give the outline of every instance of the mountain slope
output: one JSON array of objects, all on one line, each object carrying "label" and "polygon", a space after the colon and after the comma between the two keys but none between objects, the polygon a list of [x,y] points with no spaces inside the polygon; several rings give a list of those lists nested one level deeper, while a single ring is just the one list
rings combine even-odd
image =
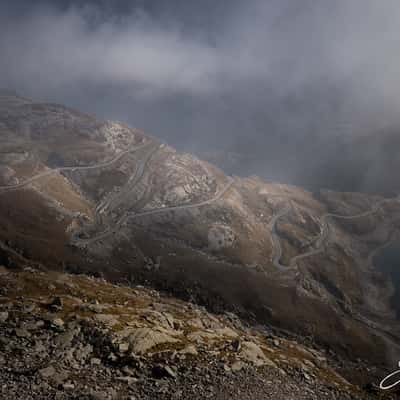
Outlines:
[{"label": "mountain slope", "polygon": [[[358,399],[365,398],[360,390],[347,382],[329,366],[327,354],[287,339],[280,338],[268,331],[255,330],[245,326],[234,314],[211,315],[201,307],[161,295],[153,290],[112,285],[102,280],[89,277],[27,269],[15,273],[0,269],[2,282],[0,302],[0,397],[8,400],[53,398],[62,399],[188,399],[297,399]],[[21,290],[26,294],[21,300]]]},{"label": "mountain slope", "polygon": [[379,196],[350,193],[323,192],[317,196],[298,187],[265,182],[256,177],[242,178],[227,176],[217,168],[188,154],[183,154],[140,131],[116,122],[102,121],[59,105],[38,103],[6,93],[0,96],[0,262],[10,268],[26,263],[75,273],[86,272],[114,280],[149,285],[205,305],[213,311],[230,310],[255,323],[270,324],[319,343],[350,359],[368,359],[373,370],[393,361],[399,353],[400,326],[391,302],[395,290],[394,283],[373,266],[373,255],[383,246],[399,238],[400,203],[397,198],[385,199]]}]

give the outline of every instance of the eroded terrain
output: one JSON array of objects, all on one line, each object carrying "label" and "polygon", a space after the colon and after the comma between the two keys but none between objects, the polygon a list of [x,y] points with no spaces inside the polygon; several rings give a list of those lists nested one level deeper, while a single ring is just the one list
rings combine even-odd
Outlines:
[{"label": "eroded terrain", "polygon": [[17,96],[2,95],[0,99],[0,263],[10,268],[26,263],[76,273],[87,272],[121,282],[145,284],[204,305],[214,311],[232,311],[253,323],[269,324],[302,335],[351,359],[365,359],[378,368],[398,360],[400,329],[391,301],[395,288],[388,277],[374,267],[372,261],[375,253],[392,241],[399,239],[400,204],[399,199],[352,193],[321,192],[315,195],[298,187],[262,181],[256,177],[243,178],[226,176],[219,169],[188,154],[181,154],[156,139],[116,122],[104,122],[59,105],[41,104]]},{"label": "eroded terrain", "polygon": [[214,315],[206,312],[204,308],[161,295],[156,291],[137,287],[117,286],[92,277],[40,271],[29,267],[17,272],[0,269],[2,284],[0,295],[0,397],[8,400],[49,398],[66,399],[185,399],[189,398],[238,399],[365,399],[370,397],[337,373],[327,353],[276,335],[267,329],[257,330],[249,328],[232,313]]}]

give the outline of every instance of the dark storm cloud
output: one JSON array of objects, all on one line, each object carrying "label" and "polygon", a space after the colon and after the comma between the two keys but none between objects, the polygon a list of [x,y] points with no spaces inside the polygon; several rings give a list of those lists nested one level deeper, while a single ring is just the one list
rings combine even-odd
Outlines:
[{"label": "dark storm cloud", "polygon": [[108,117],[116,117],[155,133],[178,146],[198,151],[229,150],[237,162],[229,165],[234,172],[253,173],[276,179],[310,185],[356,189],[382,189],[376,185],[385,166],[385,151],[377,151],[369,138],[366,154],[360,152],[364,136],[376,137],[388,127],[398,126],[397,111],[400,105],[400,84],[397,75],[400,67],[398,22],[400,18],[400,6],[397,1],[352,0],[326,1],[301,0],[249,1],[91,1],[27,2],[17,0],[0,6],[0,86],[14,88],[23,94],[38,98],[66,103]]}]

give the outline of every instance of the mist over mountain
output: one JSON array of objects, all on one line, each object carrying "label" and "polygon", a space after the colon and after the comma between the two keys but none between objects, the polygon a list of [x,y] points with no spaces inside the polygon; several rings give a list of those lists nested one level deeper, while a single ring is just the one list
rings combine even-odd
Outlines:
[{"label": "mist over mountain", "polygon": [[[397,150],[399,93],[397,74],[400,64],[397,48],[400,7],[396,1],[388,0],[382,3],[371,0],[325,2],[301,1],[170,1],[99,1],[69,0],[29,2],[19,0],[0,4],[0,86],[17,90],[22,95],[62,103],[109,118],[119,119],[151,132],[174,146],[201,154],[214,153],[214,161],[237,174],[256,174],[266,178],[304,185],[314,190],[324,188],[389,193],[398,190],[398,184],[391,178],[393,169],[400,164]],[[226,161],[227,154],[236,155],[234,163]]]},{"label": "mist over mountain", "polygon": [[312,399],[398,399],[400,386],[385,397],[378,383],[396,367],[400,358],[399,260],[400,226],[400,81],[397,76],[400,70],[400,3],[396,0],[228,0],[0,0],[0,398],[120,399]]},{"label": "mist over mountain", "polygon": [[397,367],[400,359],[400,260],[400,125],[399,34],[400,8],[398,0],[336,0],[229,0],[4,0],[0,2],[0,397],[10,400],[43,398],[100,400],[165,399],[337,400],[398,399],[400,386],[387,393],[378,384]]}]

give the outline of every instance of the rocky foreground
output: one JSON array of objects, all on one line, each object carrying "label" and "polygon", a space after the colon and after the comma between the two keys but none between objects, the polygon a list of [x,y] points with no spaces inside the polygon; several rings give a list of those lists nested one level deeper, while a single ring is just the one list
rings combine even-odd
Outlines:
[{"label": "rocky foreground", "polygon": [[18,272],[0,268],[0,399],[18,399],[189,399],[367,399],[369,395],[349,383],[329,367],[330,361],[323,351],[306,347],[292,340],[281,338],[266,330],[249,329],[234,314],[212,315],[199,306],[161,295],[155,291],[139,287],[116,286],[101,279],[86,276],[40,271],[30,268]]}]

